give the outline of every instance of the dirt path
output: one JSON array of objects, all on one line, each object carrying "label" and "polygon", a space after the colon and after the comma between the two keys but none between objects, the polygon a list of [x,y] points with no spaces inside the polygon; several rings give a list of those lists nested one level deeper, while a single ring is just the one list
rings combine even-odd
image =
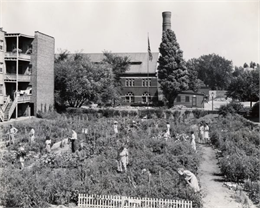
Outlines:
[{"label": "dirt path", "polygon": [[203,199],[203,207],[206,208],[242,208],[242,204],[236,202],[234,198],[231,197],[235,195],[235,192],[223,186],[223,178],[220,173],[220,170],[217,164],[217,160],[215,154],[215,152],[211,147],[201,146],[200,147],[202,154],[202,162],[200,166],[200,170],[199,172],[202,191]]}]

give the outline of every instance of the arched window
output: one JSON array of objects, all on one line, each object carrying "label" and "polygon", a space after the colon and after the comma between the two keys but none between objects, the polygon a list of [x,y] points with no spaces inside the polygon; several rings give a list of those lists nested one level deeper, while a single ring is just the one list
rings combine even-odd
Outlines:
[{"label": "arched window", "polygon": [[125,101],[128,103],[134,103],[134,94],[132,92],[128,92],[125,97]]},{"label": "arched window", "polygon": [[144,88],[145,84],[145,79],[142,79],[142,85]]},{"label": "arched window", "polygon": [[143,93],[142,98],[143,103],[145,103],[149,102],[150,104],[151,100],[151,96],[148,92],[144,92],[146,93]]}]

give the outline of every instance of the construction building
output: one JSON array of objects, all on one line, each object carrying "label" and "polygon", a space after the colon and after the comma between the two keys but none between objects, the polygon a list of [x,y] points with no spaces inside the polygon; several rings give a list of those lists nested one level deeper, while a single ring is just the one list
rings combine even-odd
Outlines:
[{"label": "construction building", "polygon": [[53,110],[54,102],[54,45],[55,41],[53,37],[47,35],[37,31],[35,32],[34,36],[25,35],[20,33],[7,33],[0,28],[0,121],[8,121],[9,119],[24,116],[33,116],[39,111],[45,112]]}]

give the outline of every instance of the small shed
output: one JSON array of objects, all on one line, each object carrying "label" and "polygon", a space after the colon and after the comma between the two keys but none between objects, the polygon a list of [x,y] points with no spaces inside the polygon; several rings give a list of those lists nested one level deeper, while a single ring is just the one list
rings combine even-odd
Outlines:
[{"label": "small shed", "polygon": [[189,108],[204,108],[205,96],[204,94],[199,92],[195,92],[191,90],[187,90],[180,93],[177,97],[174,102],[175,105],[183,105]]}]

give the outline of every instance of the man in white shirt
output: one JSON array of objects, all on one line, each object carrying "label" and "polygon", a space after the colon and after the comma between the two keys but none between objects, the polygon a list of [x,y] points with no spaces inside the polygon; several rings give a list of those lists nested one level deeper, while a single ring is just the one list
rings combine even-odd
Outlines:
[{"label": "man in white shirt", "polygon": [[15,135],[18,131],[18,129],[16,129],[11,123],[10,128],[8,132],[9,138],[9,142],[10,144],[14,144],[15,136]]},{"label": "man in white shirt", "polygon": [[77,139],[77,134],[73,129],[72,132],[72,136],[70,140],[71,140],[71,146],[72,152],[73,154],[76,150],[76,146],[75,142]]}]

